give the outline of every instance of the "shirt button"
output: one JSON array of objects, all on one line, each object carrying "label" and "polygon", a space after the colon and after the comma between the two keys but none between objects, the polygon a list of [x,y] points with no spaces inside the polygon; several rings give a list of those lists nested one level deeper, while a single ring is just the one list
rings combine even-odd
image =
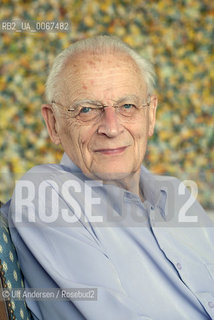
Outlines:
[{"label": "shirt button", "polygon": [[214,308],[214,302],[213,301],[209,301],[208,304],[208,305],[210,308]]},{"label": "shirt button", "polygon": [[182,268],[182,265],[179,263],[176,264],[176,265],[179,270],[183,269]]}]

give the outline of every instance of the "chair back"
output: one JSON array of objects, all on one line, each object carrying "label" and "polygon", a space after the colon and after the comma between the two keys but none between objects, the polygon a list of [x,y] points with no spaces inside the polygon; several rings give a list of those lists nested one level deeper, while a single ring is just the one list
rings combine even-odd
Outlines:
[{"label": "chair back", "polygon": [[19,264],[16,251],[12,241],[9,229],[7,223],[6,219],[0,214],[0,288],[1,292],[0,297],[0,320],[33,320],[32,316],[29,309],[28,309],[24,300],[13,299],[11,296],[6,299],[2,298],[3,290],[4,288],[4,294],[6,289],[9,291],[16,288],[24,288],[23,278]]}]

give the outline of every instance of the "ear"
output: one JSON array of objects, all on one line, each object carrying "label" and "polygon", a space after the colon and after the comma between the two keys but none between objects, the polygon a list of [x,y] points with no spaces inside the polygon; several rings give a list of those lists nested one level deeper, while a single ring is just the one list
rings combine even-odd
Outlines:
[{"label": "ear", "polygon": [[156,111],[158,103],[158,101],[157,96],[153,95],[151,97],[151,102],[149,108],[149,130],[148,135],[151,136],[153,135],[156,119]]},{"label": "ear", "polygon": [[56,118],[51,105],[49,104],[44,104],[43,106],[42,104],[41,111],[42,115],[46,124],[47,129],[50,137],[53,143],[57,145],[61,143],[60,138],[58,132]]}]

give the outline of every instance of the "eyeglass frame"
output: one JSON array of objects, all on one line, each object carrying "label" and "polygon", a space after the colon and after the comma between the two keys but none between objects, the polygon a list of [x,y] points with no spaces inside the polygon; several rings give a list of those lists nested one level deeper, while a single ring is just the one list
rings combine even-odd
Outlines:
[{"label": "eyeglass frame", "polygon": [[[100,105],[97,104],[97,107],[96,107],[92,109],[97,109],[100,110],[101,108],[103,112],[106,107],[112,107],[115,109],[119,108],[121,106],[116,105],[108,106],[103,104],[98,101],[94,101],[86,99],[83,103],[82,100],[78,106],[78,103],[75,109],[73,106],[69,106],[69,107],[63,105],[59,103],[57,103],[53,100],[52,99],[51,104],[56,105],[57,107],[57,105],[63,108],[67,109],[67,111],[71,111],[72,112],[78,109],[79,110],[77,114],[72,116],[72,114],[71,113],[71,118],[76,118],[80,113],[81,108],[84,108],[84,105],[81,104],[86,103],[91,103],[92,106],[94,102],[95,103],[99,103]],[[139,110],[140,106],[142,108],[149,107],[151,103],[152,99],[151,95],[148,95],[147,100],[148,101],[144,103],[138,107]],[[128,102],[127,104],[129,104]]]}]

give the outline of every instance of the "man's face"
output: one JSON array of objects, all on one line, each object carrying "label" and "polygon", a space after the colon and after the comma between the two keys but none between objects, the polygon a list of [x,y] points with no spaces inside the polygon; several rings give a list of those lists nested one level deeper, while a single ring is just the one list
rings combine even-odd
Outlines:
[{"label": "man's face", "polygon": [[86,122],[70,117],[69,111],[58,106],[60,112],[56,114],[56,129],[61,143],[65,151],[71,159],[81,170],[85,175],[93,179],[112,180],[118,180],[126,178],[139,171],[146,149],[148,136],[152,134],[155,121],[155,114],[156,100],[153,100],[150,107],[145,107],[141,109],[135,117],[126,119],[121,118],[113,107],[120,100],[129,96],[135,96],[134,101],[140,105],[147,98],[146,85],[136,65],[130,58],[123,54],[111,54],[103,55],[81,54],[68,61],[66,66],[62,72],[59,88],[63,93],[58,103],[65,106],[71,105],[79,101],[87,99],[100,102],[104,105],[109,107],[105,108],[102,117],[95,121]]}]

